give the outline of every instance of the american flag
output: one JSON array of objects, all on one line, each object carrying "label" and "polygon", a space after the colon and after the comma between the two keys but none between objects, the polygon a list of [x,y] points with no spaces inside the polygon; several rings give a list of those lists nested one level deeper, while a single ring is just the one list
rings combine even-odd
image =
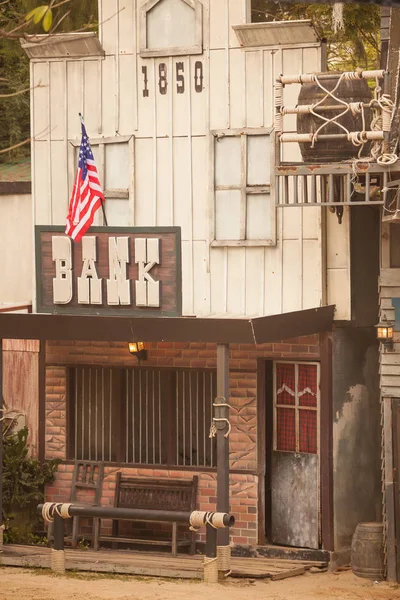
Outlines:
[{"label": "american flag", "polygon": [[67,219],[66,234],[76,241],[79,242],[83,236],[92,224],[96,210],[104,203],[105,199],[101,188],[98,174],[93,155],[84,123],[82,122],[81,126],[82,130],[82,136],[79,154],[79,162],[75,182],[70,201]]}]

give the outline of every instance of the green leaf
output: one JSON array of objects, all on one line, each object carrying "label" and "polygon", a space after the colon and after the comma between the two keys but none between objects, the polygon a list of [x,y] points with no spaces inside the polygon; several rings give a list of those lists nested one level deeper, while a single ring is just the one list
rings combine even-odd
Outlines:
[{"label": "green leaf", "polygon": [[38,7],[35,12],[34,19],[33,19],[35,24],[39,23],[42,19],[48,10],[48,6],[47,5],[43,5],[39,7]]},{"label": "green leaf", "polygon": [[26,21],[28,21],[33,18],[37,10],[37,7],[33,9],[26,15],[25,20]]},{"label": "green leaf", "polygon": [[46,13],[43,19],[43,23],[42,23],[44,31],[47,32],[50,30],[52,23],[53,19],[52,10],[49,8]]}]

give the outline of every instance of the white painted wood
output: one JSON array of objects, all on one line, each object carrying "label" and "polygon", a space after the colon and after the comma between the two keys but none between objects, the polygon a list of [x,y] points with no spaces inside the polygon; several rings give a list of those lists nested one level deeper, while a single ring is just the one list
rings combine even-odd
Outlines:
[{"label": "white painted wood", "polygon": [[382,268],[380,272],[379,285],[382,286],[393,287],[400,286],[400,268]]},{"label": "white painted wood", "polygon": [[[207,110],[209,89],[207,84],[208,80],[207,74],[208,64],[204,57],[195,57],[191,56],[189,60],[190,70],[189,72],[190,78],[185,77],[185,87],[190,89],[191,107],[191,130],[193,135],[200,136],[207,135],[208,131],[207,122]],[[198,62],[202,64],[203,74],[203,89],[201,92],[197,92],[194,88],[195,67]],[[174,100],[177,98],[174,95]]]},{"label": "white painted wood", "polygon": [[245,256],[246,248],[228,248],[227,275],[227,310],[230,315],[240,316],[245,314],[245,275]]},{"label": "white painted wood", "polygon": [[101,68],[102,60],[90,60],[84,61],[84,96],[83,113],[86,127],[89,137],[92,138],[101,133],[101,106],[99,102],[99,98],[101,94],[101,78],[99,78],[99,72]]},{"label": "white painted wood", "polygon": [[118,0],[119,13],[118,18],[119,40],[119,52],[123,55],[136,54],[136,37],[134,34],[134,30],[136,2],[135,0]]},{"label": "white painted wood", "polygon": [[52,204],[52,224],[57,225],[65,225],[68,211],[69,198],[68,193],[68,172],[66,168],[60,168],[60,165],[66,165],[68,160],[67,153],[67,144],[63,141],[53,141],[51,144],[51,195],[50,199]]},{"label": "white painted wood", "polygon": [[229,46],[232,48],[240,48],[240,44],[236,34],[233,28],[233,26],[247,23],[246,22],[246,2],[239,2],[236,0],[229,0],[228,11],[229,9]]},{"label": "white painted wood", "polygon": [[205,137],[194,137],[192,143],[192,147],[193,151],[192,156],[193,182],[193,239],[206,241],[208,237],[208,191],[207,162],[207,141]]},{"label": "white painted wood", "polygon": [[194,314],[199,315],[209,315],[211,310],[210,303],[210,274],[208,260],[208,244],[204,241],[194,241],[193,246],[193,269],[194,291]]},{"label": "white painted wood", "polygon": [[166,138],[157,138],[157,156],[158,160],[157,179],[157,225],[172,225],[171,212],[170,208],[173,203],[173,198],[171,198],[171,193],[173,190],[171,187],[172,179],[172,175],[170,167],[170,140]]},{"label": "white painted wood", "polygon": [[228,248],[224,247],[225,248],[212,248],[210,254],[210,270],[211,292],[211,315],[217,316],[227,314],[227,260]]},{"label": "white painted wood", "polygon": [[[152,137],[154,130],[154,110],[155,94],[158,92],[155,86],[155,63],[154,59],[142,59],[138,58],[137,80],[138,118],[138,128],[137,137]],[[144,78],[143,69],[146,69],[148,83],[147,81],[148,96],[144,96]]]},{"label": "white painted wood", "polygon": [[230,53],[230,122],[231,128],[243,128],[246,124],[246,97],[245,74],[245,53],[240,49],[232,49]]},{"label": "white painted wood", "polygon": [[68,130],[68,138],[81,138],[81,128],[79,116],[79,113],[82,113],[84,118],[84,86],[84,61],[75,60],[73,61],[67,61],[66,65],[67,77],[67,108]]},{"label": "white painted wood", "polygon": [[153,176],[154,172],[153,163],[153,139],[136,139],[135,144],[135,169],[136,173],[135,188],[135,195],[134,216],[135,226],[148,226],[153,223],[152,204],[150,199],[154,196],[154,180]]},{"label": "white painted wood", "polygon": [[118,133],[122,135],[128,135],[133,133],[136,128],[137,110],[137,94],[136,71],[136,56],[132,54],[121,55],[119,57],[120,82],[123,87],[123,92],[119,94],[119,116],[120,120]]},{"label": "white painted wood", "polygon": [[263,109],[264,105],[263,95],[264,81],[263,56],[262,51],[259,50],[255,51],[250,51],[245,53],[246,82],[246,123],[247,127],[262,127],[264,123]]},{"label": "white painted wood", "polygon": [[49,164],[48,145],[46,141],[35,141],[32,146],[35,164],[35,178],[33,184],[33,193],[36,200],[35,205],[35,224],[52,225],[51,200],[49,184]]},{"label": "white painted wood", "polygon": [[173,172],[174,182],[174,225],[181,227],[182,240],[191,240],[192,223],[191,204],[191,161],[188,152],[188,146],[187,139],[183,138],[174,138]]},{"label": "white painted wood", "polygon": [[283,305],[283,312],[290,312],[298,309],[299,303],[299,298],[302,298],[301,264],[299,254],[299,249],[298,242],[294,240],[283,240],[283,258],[284,262],[283,279],[283,297],[282,301]]},{"label": "white painted wood", "polygon": [[351,316],[350,293],[350,289],[348,275],[348,271],[345,267],[344,269],[329,269],[327,272],[327,302],[329,305],[334,304],[336,305],[335,319],[342,320],[350,320]]},{"label": "white painted wood", "polygon": [[124,10],[119,16],[118,10],[122,8],[119,4],[119,0],[101,0],[101,21],[99,16],[99,20],[101,24],[101,41],[103,49],[107,55],[116,54],[118,41],[119,26],[120,18],[128,18],[128,15],[124,15]]},{"label": "white painted wood", "polygon": [[107,56],[102,63],[102,134],[105,136],[114,136],[116,132],[116,113],[117,101],[115,85],[115,76],[116,62],[114,56]]},{"label": "white painted wood", "polygon": [[225,48],[228,47],[228,34],[229,18],[228,14],[229,6],[229,0],[211,0],[210,5],[210,23],[209,27],[210,31],[210,50]]},{"label": "white painted wood", "polygon": [[65,139],[66,135],[65,126],[65,120],[64,116],[66,111],[65,98],[66,81],[65,80],[65,61],[52,61],[49,65],[50,72],[49,77],[50,112],[50,136],[52,140],[60,140]]},{"label": "white painted wood", "polygon": [[34,138],[38,140],[48,139],[50,132],[50,124],[48,120],[49,106],[49,65],[46,61],[42,63],[35,63],[33,67],[33,78],[32,87],[34,87],[34,110],[33,129],[32,133]]},{"label": "white painted wood", "polygon": [[303,240],[303,261],[302,284],[302,309],[312,308],[317,306],[322,296],[322,260],[320,240]]},{"label": "white painted wood", "polygon": [[267,127],[272,126],[274,122],[274,113],[275,115],[274,102],[270,102],[274,95],[274,86],[275,82],[274,71],[274,54],[269,51],[263,51],[263,81],[264,85],[263,94],[263,104],[264,126]]},{"label": "white painted wood", "polygon": [[[209,100],[210,104],[210,126],[211,130],[218,129],[224,129],[228,127],[229,117],[227,101],[227,96],[228,84],[226,74],[226,54],[224,50],[215,50],[210,52],[210,96]],[[216,0],[219,2],[223,0]]]},{"label": "white painted wood", "polygon": [[245,314],[255,316],[263,313],[264,307],[264,277],[259,275],[264,273],[265,266],[264,268],[265,253],[264,248],[255,247],[245,249],[245,306]]}]

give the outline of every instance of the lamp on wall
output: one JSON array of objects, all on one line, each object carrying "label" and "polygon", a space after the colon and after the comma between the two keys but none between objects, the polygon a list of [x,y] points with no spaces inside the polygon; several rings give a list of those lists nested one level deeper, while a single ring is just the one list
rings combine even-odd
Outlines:
[{"label": "lamp on wall", "polygon": [[140,341],[136,341],[138,342],[129,342],[128,346],[129,348],[129,352],[138,359],[138,360],[140,364],[140,360],[147,360],[147,351],[145,348],[144,342]]},{"label": "lamp on wall", "polygon": [[382,321],[376,326],[377,332],[377,339],[384,345],[387,350],[393,350],[393,324],[386,321]]}]

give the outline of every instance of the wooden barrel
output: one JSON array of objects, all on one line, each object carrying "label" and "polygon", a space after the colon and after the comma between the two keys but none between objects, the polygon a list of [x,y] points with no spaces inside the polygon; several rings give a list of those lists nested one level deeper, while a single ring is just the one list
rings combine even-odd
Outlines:
[{"label": "wooden barrel", "polygon": [[362,523],[358,524],[353,537],[351,551],[351,562],[353,573],[359,577],[381,581],[384,577],[384,560],[383,537],[383,524],[372,522],[370,523]]},{"label": "wooden barrel", "polygon": [[[337,162],[357,157],[360,148],[345,140],[337,140],[332,139],[325,141],[317,141],[312,149],[311,143],[299,143],[304,162],[314,163]],[[367,81],[363,79],[342,80],[334,95],[347,103],[354,102],[370,103],[372,96]],[[326,94],[317,84],[302,84],[298,100],[298,105],[305,105],[314,104],[321,100]],[[309,113],[297,114],[297,133],[315,133],[323,123],[321,119]],[[361,114],[354,115],[349,111],[337,120],[342,125],[349,131],[362,131],[363,127]],[[341,128],[334,124],[327,124],[320,133],[329,134],[345,133]],[[332,91],[339,80],[335,79],[324,80],[320,83],[328,90]],[[371,109],[365,108],[365,129],[369,131],[371,122]],[[338,101],[329,96],[324,102],[325,106],[340,105]],[[332,111],[321,113],[325,118],[330,119],[339,113]],[[370,144],[365,144],[363,152],[364,156],[368,154]]]}]

